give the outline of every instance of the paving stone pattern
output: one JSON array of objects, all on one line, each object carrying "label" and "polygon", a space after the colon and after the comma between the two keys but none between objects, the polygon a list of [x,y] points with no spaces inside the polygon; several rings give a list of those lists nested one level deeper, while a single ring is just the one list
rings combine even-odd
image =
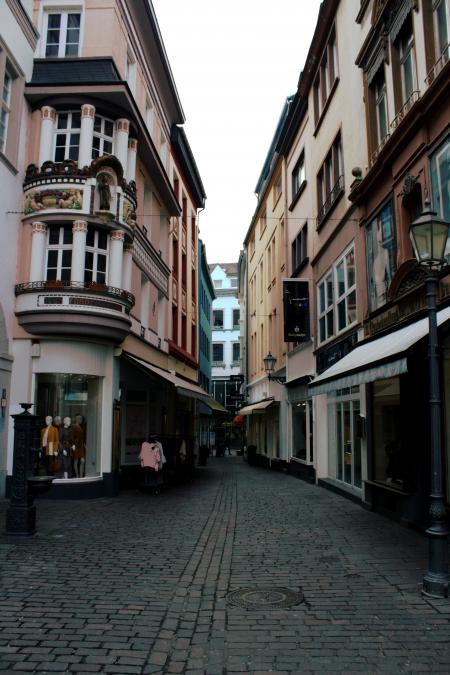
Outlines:
[{"label": "paving stone pattern", "polygon": [[[183,673],[191,675],[290,673],[450,673],[450,600],[429,601],[420,595],[419,588],[427,557],[427,539],[326,490],[280,473],[247,466],[239,457],[211,458],[192,484],[168,490],[157,496],[130,491],[115,499],[88,501],[38,501],[38,533],[30,539],[0,535],[0,671],[8,673],[114,673],[118,674]],[[274,586],[303,591],[305,602],[287,609],[246,609],[226,605],[226,593],[239,588]],[[2,530],[7,502],[0,502]]]}]

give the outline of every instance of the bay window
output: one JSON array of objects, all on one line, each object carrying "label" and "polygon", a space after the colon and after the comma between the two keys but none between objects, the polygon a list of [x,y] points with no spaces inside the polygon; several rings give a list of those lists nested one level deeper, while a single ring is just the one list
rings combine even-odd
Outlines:
[{"label": "bay window", "polygon": [[319,283],[317,287],[318,319],[318,334],[320,343],[343,331],[356,322],[356,276],[354,247],[351,246]]},{"label": "bay window", "polygon": [[49,226],[48,231],[46,274],[45,279],[48,281],[70,281],[71,277],[72,251],[73,234],[71,226]]},{"label": "bay window", "polygon": [[81,111],[79,112],[62,112],[58,113],[56,123],[55,141],[54,162],[61,162],[67,159],[77,161],[79,152],[81,127]]},{"label": "bay window", "polygon": [[95,159],[100,156],[113,154],[113,145],[114,123],[113,121],[96,115],[94,121],[92,155],[92,159]]},{"label": "bay window", "polygon": [[86,242],[85,265],[84,281],[89,282],[106,283],[107,275],[108,247],[108,236],[106,232],[89,227],[88,229]]}]

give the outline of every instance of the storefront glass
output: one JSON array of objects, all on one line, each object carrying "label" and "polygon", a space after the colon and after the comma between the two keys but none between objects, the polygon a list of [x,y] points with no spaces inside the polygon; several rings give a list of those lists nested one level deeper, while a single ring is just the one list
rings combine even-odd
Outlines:
[{"label": "storefront glass", "polygon": [[404,451],[401,436],[402,425],[401,420],[400,393],[400,377],[395,377],[374,382],[372,386],[373,398],[373,457],[374,461],[373,472],[374,481],[382,482],[399,489],[403,489],[405,464]]},{"label": "storefront glass", "polygon": [[100,422],[101,378],[93,376],[66,374],[36,374],[36,413],[40,419],[41,428],[39,440],[40,446],[39,459],[35,468],[38,473],[49,473],[58,478],[71,479],[99,475],[100,471]]},{"label": "storefront glass", "polygon": [[312,462],[312,450],[313,446],[312,435],[313,428],[312,419],[312,400],[303,400],[292,403],[292,452],[294,457],[303,461],[308,462]]},{"label": "storefront glass", "polygon": [[[433,155],[431,159],[431,177],[432,183],[433,209],[444,219],[450,221],[450,138],[447,138],[441,145]],[[446,253],[449,258],[450,255],[450,243],[448,243]]]},{"label": "storefront glass", "polygon": [[334,429],[331,430],[330,449],[334,448],[334,458],[330,458],[330,466],[334,468],[336,479],[360,490],[362,484],[361,465],[361,439],[358,430],[358,424],[360,413],[360,400],[354,396],[359,394],[359,386],[354,387],[340,390],[336,392],[336,401],[330,405],[334,412]]},{"label": "storefront glass", "polygon": [[382,305],[387,301],[387,292],[396,269],[396,253],[395,228],[392,204],[388,203],[367,226],[366,233],[367,267],[369,298],[370,310],[373,311]]}]

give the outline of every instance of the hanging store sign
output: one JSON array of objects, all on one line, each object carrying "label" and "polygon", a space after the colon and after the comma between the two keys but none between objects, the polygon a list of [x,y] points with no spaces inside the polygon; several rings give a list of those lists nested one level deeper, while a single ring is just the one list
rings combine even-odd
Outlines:
[{"label": "hanging store sign", "polygon": [[284,342],[306,342],[310,340],[310,320],[309,315],[310,311],[309,300],[309,286],[307,280],[289,279],[283,279],[283,286],[284,322]]}]

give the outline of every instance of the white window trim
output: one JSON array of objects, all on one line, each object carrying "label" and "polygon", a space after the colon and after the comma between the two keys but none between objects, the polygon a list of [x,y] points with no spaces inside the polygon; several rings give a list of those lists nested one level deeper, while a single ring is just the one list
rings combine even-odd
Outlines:
[{"label": "white window trim", "polygon": [[[439,40],[439,32],[437,18],[437,7],[441,0],[433,0],[432,13],[433,11],[433,26],[435,41],[435,58],[439,59],[445,51],[449,52],[449,46],[447,46],[442,53],[438,44]],[[446,8],[447,23],[447,27],[448,45],[450,42],[450,0],[442,0],[442,1]]]},{"label": "white window trim", "polygon": [[[115,123],[112,119],[105,117],[101,115],[94,115],[101,120],[101,132],[93,131],[93,137],[100,138],[99,157],[104,154],[104,142],[106,141],[111,142],[112,147],[111,152],[107,155],[114,155],[115,135]],[[113,129],[112,136],[109,136],[104,133],[105,122],[109,122],[113,125]],[[92,157],[94,147],[92,144],[91,153]]]},{"label": "white window trim", "polygon": [[47,37],[48,13],[58,13],[58,10],[62,12],[76,13],[80,13],[80,36],[78,50],[78,56],[80,56],[82,46],[84,42],[85,1],[86,0],[78,0],[76,3],[71,0],[46,0],[41,3],[39,8],[38,23],[40,35],[39,41],[36,52],[41,58],[51,58],[45,56]]},{"label": "white window trim", "polygon": [[[355,253],[355,246],[353,241],[336,260],[333,264],[321,278],[316,285],[317,311],[317,327],[318,345],[322,346],[328,343],[357,324],[357,313],[354,321],[345,325],[343,329],[338,329],[338,305],[341,300],[347,297],[351,292],[357,288],[357,276],[356,255],[355,258],[355,283],[345,291],[342,295],[338,296],[337,268],[343,260],[346,269],[346,265],[345,261],[346,257],[351,250]],[[320,312],[320,286],[328,279],[331,274],[332,280],[332,284],[333,300],[331,305],[327,306],[323,312]],[[326,337],[322,342],[320,339],[320,319],[326,316],[331,309],[333,310],[333,325],[334,333]]]},{"label": "white window trim", "polygon": [[[1,113],[5,112],[5,123],[4,134],[3,139],[0,139],[0,152],[4,154],[6,148],[9,122],[9,119],[11,111],[11,99],[14,77],[12,73],[8,63],[6,63],[3,80],[1,83],[2,92],[1,107]],[[3,92],[4,88],[5,80],[8,75],[9,81],[9,86],[6,100],[3,99]]]},{"label": "white window trim", "polygon": [[[99,230],[94,228],[95,233],[94,238],[94,245],[90,246],[86,244],[85,253],[93,253],[92,280],[93,283],[103,283],[108,284],[109,270],[109,258],[110,238],[111,237],[107,236],[107,249],[102,249],[98,248],[98,242]],[[105,282],[98,282],[96,277],[98,272],[97,267],[98,255],[100,254],[106,257],[105,275]],[[84,274],[87,270],[86,265],[84,261]]]},{"label": "white window trim", "polygon": [[57,251],[58,255],[56,270],[56,280],[61,281],[62,260],[63,252],[69,250],[72,255],[70,268],[65,267],[64,269],[70,269],[69,281],[71,275],[73,252],[73,241],[67,244],[63,244],[64,233],[65,227],[61,225],[59,228],[59,238],[57,244],[50,244],[50,235],[51,229],[48,228],[46,249],[45,272],[45,278],[47,281],[48,271],[48,255],[49,251]]},{"label": "white window trim", "polygon": [[[78,147],[78,156],[80,151],[81,141],[81,116],[80,119],[80,127],[75,127],[69,126],[65,129],[58,129],[58,118],[60,114],[66,114],[70,115],[70,124],[72,124],[72,114],[78,114],[78,110],[65,110],[57,112],[54,129],[53,148],[52,153],[53,161],[56,161],[56,150],[57,136],[65,134],[66,136],[72,133],[78,133],[80,137]],[[65,153],[64,159],[59,161],[64,161],[69,158],[66,156],[67,152],[70,147],[70,141],[68,146],[66,141],[65,149]],[[80,117],[81,115],[81,108],[80,110]],[[92,154],[92,147],[91,152]]]},{"label": "white window trim", "polygon": [[137,67],[136,58],[133,52],[130,47],[128,47],[125,62],[125,79],[131,92],[131,93],[135,94],[136,85],[136,81]]}]

